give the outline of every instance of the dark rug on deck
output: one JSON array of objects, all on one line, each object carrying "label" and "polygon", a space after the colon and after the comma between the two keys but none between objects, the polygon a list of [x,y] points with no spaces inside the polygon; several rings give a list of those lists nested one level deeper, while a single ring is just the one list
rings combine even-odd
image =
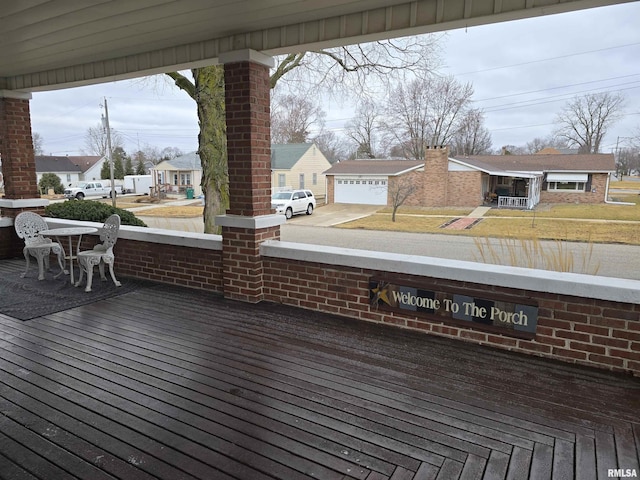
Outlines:
[{"label": "dark rug on deck", "polygon": [[[37,267],[32,266],[25,278],[19,278],[24,268],[23,262],[19,271],[3,271],[0,277],[0,313],[22,320],[27,320],[95,302],[133,291],[142,286],[144,282],[126,278],[117,278],[122,283],[121,287],[115,287],[107,271],[108,281],[102,281],[96,267],[94,274],[91,292],[84,292],[85,282],[77,288],[71,285],[69,275],[62,275],[54,280],[52,272],[47,272],[43,281],[37,280]],[[58,273],[58,268],[52,268],[54,274]],[[75,270],[76,279],[80,273]]]}]

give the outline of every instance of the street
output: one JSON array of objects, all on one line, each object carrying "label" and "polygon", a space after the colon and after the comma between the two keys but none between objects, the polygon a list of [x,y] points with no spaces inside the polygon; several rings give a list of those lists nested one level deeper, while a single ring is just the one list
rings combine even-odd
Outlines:
[{"label": "street", "polygon": [[[288,223],[281,228],[281,239],[284,241],[335,246],[360,249],[472,261],[480,261],[480,251],[472,237],[450,235],[357,230],[304,226]],[[590,268],[580,272],[582,258],[588,257],[589,244],[569,242],[562,242],[562,247],[568,252],[572,252],[577,272],[583,273],[593,273],[593,269],[598,266],[596,275],[640,280],[640,251],[638,246],[611,244],[594,244],[591,256]],[[544,249],[552,254],[557,252],[557,244],[553,242],[541,242]],[[495,248],[499,248],[497,240],[492,243]]]}]

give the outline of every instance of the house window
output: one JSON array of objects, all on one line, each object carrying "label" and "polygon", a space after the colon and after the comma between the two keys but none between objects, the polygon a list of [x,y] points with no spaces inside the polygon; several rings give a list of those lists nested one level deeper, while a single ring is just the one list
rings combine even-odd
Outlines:
[{"label": "house window", "polygon": [[178,185],[178,175],[177,173],[173,175],[173,185]]},{"label": "house window", "polygon": [[305,186],[304,181],[305,183],[304,175],[305,174],[301,173],[299,175],[299,188],[301,189],[305,188]]},{"label": "house window", "polygon": [[71,174],[66,174],[66,180],[67,182],[71,182]]},{"label": "house window", "polygon": [[584,182],[548,182],[548,191],[573,191],[584,192],[586,183]]},{"label": "house window", "polygon": [[313,173],[312,176],[312,185],[317,185],[317,173]]},{"label": "house window", "polygon": [[278,187],[285,187],[286,185],[286,174],[278,174]]},{"label": "house window", "polygon": [[547,190],[551,191],[576,192],[585,192],[589,187],[587,185],[590,181],[590,175],[583,173],[561,173],[551,172],[547,174],[546,182],[547,180]]},{"label": "house window", "polygon": [[180,173],[181,185],[191,185],[191,177],[190,173],[182,173],[181,175]]}]

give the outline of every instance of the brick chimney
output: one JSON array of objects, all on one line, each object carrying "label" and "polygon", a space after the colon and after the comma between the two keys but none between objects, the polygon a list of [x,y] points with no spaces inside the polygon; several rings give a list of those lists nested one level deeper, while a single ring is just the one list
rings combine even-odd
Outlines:
[{"label": "brick chimney", "polygon": [[448,146],[427,146],[425,149],[425,162],[424,173],[426,178],[424,183],[425,187],[424,193],[425,205],[435,207],[447,206],[448,202],[448,166],[449,150]]}]

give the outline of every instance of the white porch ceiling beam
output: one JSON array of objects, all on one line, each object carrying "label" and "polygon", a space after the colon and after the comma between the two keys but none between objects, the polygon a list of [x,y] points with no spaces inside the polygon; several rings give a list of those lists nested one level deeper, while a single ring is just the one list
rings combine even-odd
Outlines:
[{"label": "white porch ceiling beam", "polygon": [[110,81],[207,65],[216,64],[220,54],[236,50],[251,49],[274,55],[383,39],[452,29],[621,3],[629,0],[418,0],[409,2],[332,17],[260,30],[201,41],[129,55],[114,59],[93,61],[71,66],[44,70],[0,79],[0,88],[30,91],[48,90]]}]

